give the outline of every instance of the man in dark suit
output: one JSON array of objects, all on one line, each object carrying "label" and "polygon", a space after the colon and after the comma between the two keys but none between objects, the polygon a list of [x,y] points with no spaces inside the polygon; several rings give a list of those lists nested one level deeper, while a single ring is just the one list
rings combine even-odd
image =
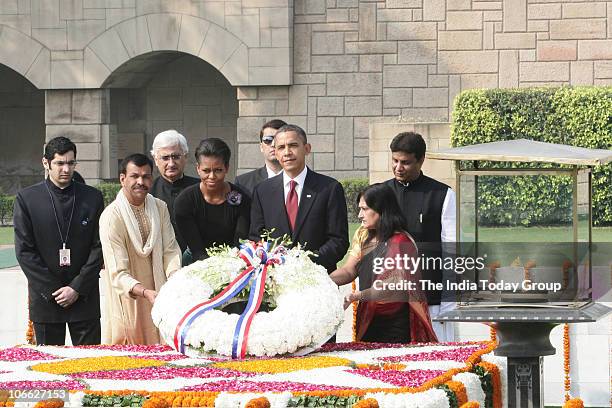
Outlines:
[{"label": "man in dark suit", "polygon": [[279,119],[274,119],[265,123],[262,127],[259,134],[260,142],[260,150],[264,157],[265,163],[263,167],[257,169],[241,175],[237,176],[235,180],[235,184],[243,188],[248,194],[252,196],[255,186],[266,179],[271,178],[279,174],[283,170],[276,157],[273,143],[275,134],[283,126],[287,124]]},{"label": "man in dark suit", "polygon": [[250,239],[259,240],[262,232],[274,229],[270,237],[275,238],[288,234],[294,244],[299,244],[316,254],[313,261],[325,267],[329,273],[336,269],[336,265],[344,256],[349,246],[347,212],[345,197],[341,184],[336,180],[308,169],[305,164],[305,158],[311,149],[304,130],[294,125],[285,125],[277,131],[274,143],[276,156],[283,169],[282,173],[257,185],[254,191],[251,210],[251,218]]},{"label": "man in dark suit", "polygon": [[65,344],[66,322],[69,328],[73,345],[100,344],[100,317],[99,274],[102,264],[102,253],[98,230],[99,218],[104,206],[101,192],[92,187],[73,181],[73,175],[76,164],[76,145],[64,137],[57,137],[47,143],[42,161],[48,176],[46,180],[22,190],[17,194],[14,210],[15,251],[19,263],[28,281],[30,319],[33,323],[37,344],[60,345]]},{"label": "man in dark suit", "polygon": [[187,155],[189,150],[186,138],[175,130],[167,130],[160,133],[155,137],[152,147],[151,154],[155,161],[156,166],[159,172],[159,176],[154,180],[150,191],[151,195],[164,201],[167,205],[176,238],[182,252],[187,249],[187,244],[185,240],[182,236],[177,226],[174,214],[174,203],[177,196],[186,188],[192,185],[201,182],[199,178],[191,177],[184,174],[184,170],[187,163]]},{"label": "man in dark suit", "polygon": [[[449,243],[456,241],[455,232],[455,194],[449,186],[423,174],[421,169],[425,159],[426,143],[420,134],[412,132],[402,132],[395,136],[390,145],[394,178],[385,182],[394,192],[407,223],[408,231],[417,243],[420,252],[424,257],[433,258],[443,257],[451,247]],[[441,313],[454,307],[452,293],[431,290],[426,292],[431,317],[435,318]],[[433,322],[433,327],[439,341],[454,341],[454,332],[453,323]],[[445,279],[453,278],[453,271],[445,271],[432,267],[421,271],[423,278],[439,284]]]}]

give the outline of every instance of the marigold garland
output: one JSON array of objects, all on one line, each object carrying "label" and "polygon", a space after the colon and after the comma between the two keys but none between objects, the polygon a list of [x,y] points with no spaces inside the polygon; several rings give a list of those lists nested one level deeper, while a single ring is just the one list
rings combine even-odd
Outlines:
[{"label": "marigold garland", "polygon": [[460,404],[460,408],[480,408],[480,404],[476,401],[470,401],[465,403],[461,405]]},{"label": "marigold garland", "polygon": [[379,408],[379,406],[378,401],[374,398],[366,398],[368,399],[363,399],[358,402],[354,404],[352,408]]},{"label": "marigold garland", "polygon": [[[358,302],[354,301],[351,306],[352,308],[352,341],[355,342],[357,341],[357,316]],[[357,291],[357,287],[356,282],[357,281],[353,280],[352,285],[352,293],[355,293]]]},{"label": "marigold garland", "polygon": [[64,407],[64,401],[60,399],[52,398],[54,399],[49,399],[38,401],[34,406],[34,408],[59,408]]},{"label": "marigold garland", "polygon": [[535,267],[536,265],[535,261],[531,260],[530,260],[524,264],[524,280],[527,281],[532,282],[531,269]]},{"label": "marigold garland", "polygon": [[[465,367],[448,370],[443,374],[426,382],[418,387],[379,388],[293,392],[293,395],[302,395],[322,398],[333,396],[350,398],[362,397],[368,393],[380,392],[397,394],[402,393],[417,393],[426,391],[436,386],[445,385],[455,393],[461,406],[467,404],[467,393],[463,383],[451,381],[455,374],[470,371],[476,364],[491,373],[493,388],[493,408],[501,408],[501,381],[498,367],[491,363],[481,361],[481,356],[493,351],[497,345],[491,341],[485,347],[473,353],[465,362]],[[123,390],[103,391],[99,392],[86,390],[86,394],[105,397],[116,396],[138,395],[149,398],[147,407],[194,406],[214,406],[216,398],[219,392],[201,391],[154,392],[146,391]],[[253,366],[259,373],[263,366],[268,370],[275,365],[266,367],[266,364],[275,359],[233,362],[223,362],[215,363],[216,367],[230,363],[239,363],[243,372],[248,363],[254,363]],[[328,366],[349,365],[353,362],[349,360],[335,357],[306,357],[299,360],[315,359],[319,360],[324,359],[328,361]],[[375,366],[379,369],[399,369],[402,364],[387,363]],[[477,408],[473,404],[463,408]],[[74,365],[74,361],[87,359],[67,360]],[[9,402],[4,405],[0,401],[0,406],[9,406]],[[321,361],[317,361],[317,367],[321,366]],[[359,407],[368,407],[371,405],[359,405]],[[293,366],[296,360],[291,360]],[[54,366],[60,366],[56,362]],[[80,369],[73,371],[78,373]],[[161,365],[166,363],[161,361]],[[303,369],[303,367],[293,369]],[[275,368],[279,369],[280,365]]]},{"label": "marigold garland", "polygon": [[26,333],[26,340],[27,344],[32,345],[36,345],[34,330],[32,321],[28,319],[28,325]]},{"label": "marigold garland", "polygon": [[491,326],[490,327],[490,341],[493,343],[497,343],[497,336],[495,327]]},{"label": "marigold garland", "polygon": [[451,380],[454,375],[465,372],[470,371],[475,364],[480,365],[484,363],[483,368],[492,372],[494,388],[497,395],[498,404],[492,408],[501,408],[501,382],[499,370],[494,364],[480,361],[482,355],[490,353],[495,349],[497,345],[489,342],[488,346],[477,351],[467,359],[465,367],[452,369],[447,371],[443,374],[424,383],[418,387],[379,388],[340,390],[294,392],[293,395],[304,395],[321,397],[336,396],[346,397],[355,396],[363,396],[369,393],[375,393],[379,392],[396,394],[407,393],[415,393],[424,392],[439,385]]},{"label": "marigold garland", "polygon": [[502,408],[501,384],[501,380],[499,368],[494,364],[484,361],[482,361],[476,365],[483,367],[487,371],[491,373],[491,377],[493,386],[493,408]]},{"label": "marigold garland", "polygon": [[[122,390],[96,391],[86,390],[85,393],[90,395],[105,396],[121,396],[132,395],[149,396],[149,400],[155,398],[157,404],[161,404],[160,400],[164,400],[167,405],[163,405],[165,407],[184,407],[188,406],[205,407],[214,407],[216,398],[219,393],[208,391],[164,391],[152,392],[144,390],[134,391],[136,390]],[[155,406],[150,404],[150,407]],[[160,407],[161,405],[154,405]]]},{"label": "marigold garland", "polygon": [[468,402],[467,390],[462,382],[456,381],[451,380],[446,382],[445,384],[449,389],[455,393],[457,400],[458,405],[461,406]]},{"label": "marigold garland", "polygon": [[28,323],[26,333],[26,338],[27,344],[34,345],[36,344],[34,331],[33,324],[33,323],[29,317],[30,316],[29,303],[30,305],[29,292],[28,295],[27,303],[28,311]]},{"label": "marigold garland", "polygon": [[565,402],[563,406],[563,408],[584,408],[584,404],[582,400],[579,398],[573,398],[575,399],[570,399]]},{"label": "marigold garland", "polygon": [[151,397],[144,402],[142,406],[144,408],[167,408],[171,406],[166,400],[161,398],[155,397]]},{"label": "marigold garland", "polygon": [[260,398],[256,398],[249,400],[245,406],[245,408],[270,408],[271,406],[270,401],[265,397],[258,397]]},{"label": "marigold garland", "polygon": [[570,371],[570,345],[569,328],[569,324],[565,323],[563,330],[563,339],[564,361],[564,380],[565,400],[566,402],[570,400],[570,390],[571,386]]}]

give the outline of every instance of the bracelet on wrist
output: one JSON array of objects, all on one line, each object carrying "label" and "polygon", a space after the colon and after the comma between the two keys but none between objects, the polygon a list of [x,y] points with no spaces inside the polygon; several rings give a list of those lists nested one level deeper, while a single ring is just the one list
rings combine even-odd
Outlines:
[{"label": "bracelet on wrist", "polygon": [[145,293],[147,289],[145,288],[143,288],[142,295],[142,297],[145,297]]}]

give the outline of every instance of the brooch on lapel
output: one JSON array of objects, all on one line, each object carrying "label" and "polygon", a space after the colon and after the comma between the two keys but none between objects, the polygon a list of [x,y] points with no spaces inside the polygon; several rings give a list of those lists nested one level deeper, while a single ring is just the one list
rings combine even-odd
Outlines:
[{"label": "brooch on lapel", "polygon": [[242,200],[242,194],[235,190],[231,190],[227,195],[227,201],[229,205],[236,206],[240,205]]},{"label": "brooch on lapel", "polygon": [[82,226],[87,226],[89,222],[89,219],[87,218],[83,219],[81,222]]}]

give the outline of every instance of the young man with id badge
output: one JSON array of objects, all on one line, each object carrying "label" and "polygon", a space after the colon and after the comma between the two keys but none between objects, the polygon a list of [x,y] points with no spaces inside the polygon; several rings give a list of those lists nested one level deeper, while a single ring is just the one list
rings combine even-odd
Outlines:
[{"label": "young man with id badge", "polygon": [[102,253],[97,223],[104,207],[102,193],[93,187],[73,181],[73,175],[76,164],[76,145],[66,137],[56,137],[47,143],[42,161],[47,177],[44,181],[23,189],[16,196],[14,210],[15,249],[18,262],[28,281],[29,309],[37,344],[43,345],[64,345],[67,323],[73,345],[99,344],[101,338],[100,317],[99,275],[102,264]]}]

